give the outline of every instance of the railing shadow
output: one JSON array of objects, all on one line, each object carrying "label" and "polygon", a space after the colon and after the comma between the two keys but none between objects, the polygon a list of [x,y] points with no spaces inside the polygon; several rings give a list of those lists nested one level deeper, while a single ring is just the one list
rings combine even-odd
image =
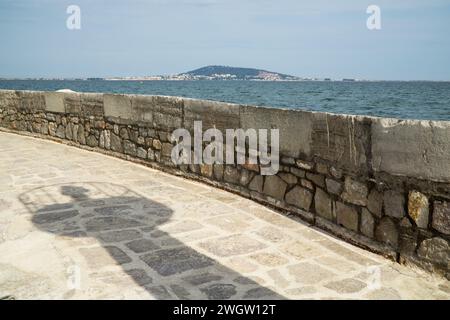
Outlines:
[{"label": "railing shadow", "polygon": [[106,253],[141,287],[151,294],[156,299],[284,299],[280,295],[233,270],[222,265],[218,261],[197,251],[157,227],[170,221],[174,211],[163,204],[145,197],[123,186],[117,184],[97,182],[84,183],[60,184],[37,188],[20,195],[19,199],[32,215],[32,221],[40,230],[63,237],[68,240],[79,239],[94,239],[102,246],[83,245],[82,241],[77,246],[79,253],[86,258],[87,265],[91,265],[87,273],[100,272],[108,263],[99,258]]}]

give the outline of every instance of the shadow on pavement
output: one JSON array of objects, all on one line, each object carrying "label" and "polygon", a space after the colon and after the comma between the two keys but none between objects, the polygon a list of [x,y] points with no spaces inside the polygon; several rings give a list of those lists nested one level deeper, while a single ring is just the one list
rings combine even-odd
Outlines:
[{"label": "shadow on pavement", "polygon": [[[99,182],[87,182],[83,183],[59,184],[37,188],[23,194],[19,198],[32,215],[32,221],[39,229],[59,236],[66,241],[75,241],[75,247],[84,258],[88,269],[80,271],[88,276],[101,277],[102,272],[112,265],[120,265],[126,274],[130,276],[136,284],[145,289],[156,299],[283,299],[283,297],[234,271],[222,265],[210,257],[198,252],[157,227],[170,221],[174,211],[163,204],[144,197],[121,185]],[[81,241],[95,238],[94,244]],[[105,276],[106,283],[118,275],[113,274],[111,279]]]}]

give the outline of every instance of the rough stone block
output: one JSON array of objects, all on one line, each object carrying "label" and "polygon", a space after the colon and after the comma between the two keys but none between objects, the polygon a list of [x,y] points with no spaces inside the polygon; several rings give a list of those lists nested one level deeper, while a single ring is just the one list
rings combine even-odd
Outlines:
[{"label": "rough stone block", "polygon": [[147,150],[141,147],[138,147],[137,150],[137,157],[144,159],[146,159],[148,155],[147,152]]},{"label": "rough stone block", "polygon": [[374,228],[375,222],[373,217],[371,213],[365,208],[362,209],[361,220],[361,225],[360,229],[361,233],[370,238],[374,238]]},{"label": "rough stone block", "polygon": [[110,137],[111,145],[111,150],[121,153],[123,152],[123,150],[122,141],[120,137],[113,133],[112,132]]},{"label": "rough stone block", "polygon": [[448,268],[448,264],[450,260],[450,247],[448,242],[444,239],[437,237],[435,237],[430,239],[424,240],[420,245],[417,253],[419,257],[444,266]]},{"label": "rough stone block", "polygon": [[336,202],[336,214],[337,224],[341,225],[348,229],[355,231],[358,231],[358,212],[352,207],[339,202]]},{"label": "rough stone block", "polygon": [[308,190],[307,189],[297,186],[287,193],[285,199],[287,203],[293,205],[306,211],[309,211],[312,202],[313,194]]},{"label": "rough stone block", "polygon": [[368,197],[367,206],[367,207],[371,213],[380,218],[382,217],[383,213],[382,214],[383,200],[383,194],[377,191],[376,189],[372,189]]},{"label": "rough stone block", "polygon": [[315,207],[316,213],[320,216],[329,220],[333,220],[332,203],[331,199],[329,196],[326,192],[319,188],[317,188],[316,191],[314,199],[315,203]]},{"label": "rough stone block", "polygon": [[316,174],[307,172],[306,174],[306,178],[313,182],[316,185],[322,188],[325,188],[325,177],[319,174]]},{"label": "rough stone block", "polygon": [[294,184],[296,184],[298,179],[297,178],[296,176],[289,173],[282,172],[278,174],[280,178],[284,180],[287,183],[291,185]]},{"label": "rough stone block", "polygon": [[410,191],[408,199],[408,212],[409,216],[413,219],[418,227],[424,229],[428,228],[429,212],[429,205],[428,198],[420,192],[416,191]]},{"label": "rough stone block", "polygon": [[262,193],[263,191],[264,177],[260,175],[256,175],[252,180],[249,185],[249,189],[257,192]]},{"label": "rough stone block", "polygon": [[227,165],[224,170],[224,180],[229,183],[236,184],[238,184],[240,179],[239,173],[238,169],[232,166]]},{"label": "rough stone block", "polygon": [[450,202],[444,201],[435,201],[434,203],[434,207],[432,221],[432,227],[436,230],[444,234],[449,235],[450,235]]},{"label": "rough stone block", "polygon": [[342,191],[342,184],[338,181],[331,179],[327,178],[326,181],[326,185],[328,192],[339,196]]},{"label": "rough stone block", "polygon": [[222,180],[224,173],[224,166],[220,164],[214,164],[213,167],[213,173],[216,180]]},{"label": "rough stone block", "polygon": [[401,218],[405,216],[405,198],[403,194],[399,192],[393,190],[389,190],[389,191],[384,192],[383,199],[385,214],[392,217],[397,218]]},{"label": "rough stone block", "polygon": [[173,145],[169,143],[163,143],[162,145],[161,152],[162,156],[167,157],[171,157],[171,153],[172,151]]},{"label": "rough stone block", "polygon": [[284,196],[287,186],[286,182],[285,182],[280,178],[277,176],[273,175],[271,176],[267,176],[264,185],[264,194],[265,194],[279,200],[282,200]]},{"label": "rough stone block", "polygon": [[348,176],[345,178],[344,191],[341,197],[346,201],[358,205],[365,206],[367,205],[367,201],[368,189],[366,184],[355,180]]},{"label": "rough stone block", "polygon": [[380,222],[376,228],[375,235],[376,239],[379,241],[389,245],[395,248],[398,246],[398,231],[396,226],[392,219],[388,217],[383,217]]},{"label": "rough stone block", "polygon": [[241,185],[246,186],[247,186],[249,182],[250,182],[254,175],[254,173],[248,170],[244,169],[242,169],[241,172],[240,181],[239,181]]},{"label": "rough stone block", "polygon": [[123,143],[123,147],[124,153],[128,155],[135,156],[137,155],[137,150],[136,145],[132,142],[128,140],[124,140]]},{"label": "rough stone block", "polygon": [[204,164],[200,164],[200,171],[201,175],[207,177],[211,178],[213,174],[213,167],[212,165]]}]

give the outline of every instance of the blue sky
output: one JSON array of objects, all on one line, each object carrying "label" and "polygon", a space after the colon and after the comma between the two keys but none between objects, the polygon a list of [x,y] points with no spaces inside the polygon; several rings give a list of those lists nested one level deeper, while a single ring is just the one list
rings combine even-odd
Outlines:
[{"label": "blue sky", "polygon": [[[0,77],[76,77],[135,76],[178,73],[206,65],[215,64],[259,68],[307,77],[353,78],[398,80],[450,80],[450,0],[342,0],[338,1],[266,0],[19,0],[0,0]],[[367,6],[376,3],[381,9],[381,30],[371,31],[366,28]],[[67,5],[76,4],[81,8],[81,30],[66,29]]]}]

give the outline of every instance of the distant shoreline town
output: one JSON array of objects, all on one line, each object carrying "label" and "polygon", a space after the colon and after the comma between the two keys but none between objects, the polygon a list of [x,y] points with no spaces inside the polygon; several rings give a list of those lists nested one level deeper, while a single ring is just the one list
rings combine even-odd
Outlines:
[{"label": "distant shoreline town", "polygon": [[323,78],[317,78],[301,77],[295,76],[259,69],[222,66],[208,66],[179,74],[167,75],[136,76],[116,77],[98,77],[76,78],[46,78],[42,77],[36,78],[0,78],[2,80],[48,80],[101,81],[174,81],[219,80],[231,81],[235,80],[260,81],[365,81],[363,80],[348,78],[339,79]]},{"label": "distant shoreline town", "polygon": [[326,77],[325,78],[311,77],[300,77],[259,69],[222,66],[207,66],[180,74],[164,75],[136,76],[114,77],[97,77],[75,78],[53,77],[40,77],[34,78],[30,77],[24,78],[11,78],[0,77],[0,80],[42,80],[65,81],[153,81],[197,81],[201,80],[214,81],[271,81],[288,82],[311,81],[350,82],[369,82],[392,81],[427,82],[448,82],[446,81],[416,80],[373,80],[350,78],[339,78],[335,79]]}]

